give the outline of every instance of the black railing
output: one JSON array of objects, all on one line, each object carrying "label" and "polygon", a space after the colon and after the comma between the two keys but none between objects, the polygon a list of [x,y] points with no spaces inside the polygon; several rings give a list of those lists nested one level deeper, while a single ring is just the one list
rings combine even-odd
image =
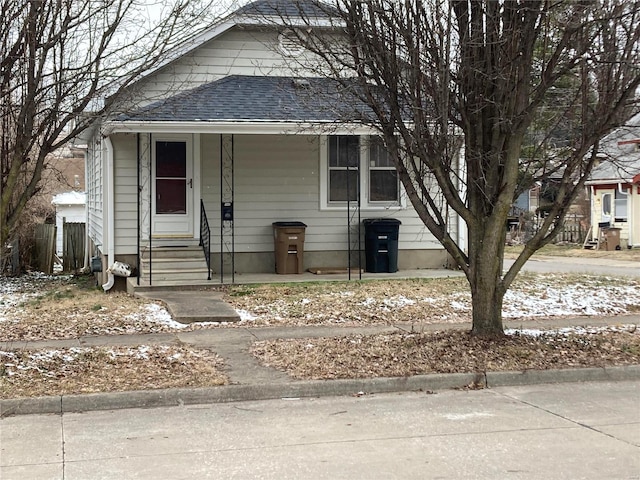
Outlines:
[{"label": "black railing", "polygon": [[211,280],[211,265],[210,242],[210,229],[203,201],[201,198],[200,205],[200,245],[202,246],[207,266],[208,274],[207,280]]}]

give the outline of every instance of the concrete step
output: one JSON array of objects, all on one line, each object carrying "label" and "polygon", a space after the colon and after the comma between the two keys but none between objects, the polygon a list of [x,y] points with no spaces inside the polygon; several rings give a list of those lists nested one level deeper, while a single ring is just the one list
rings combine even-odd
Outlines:
[{"label": "concrete step", "polygon": [[[152,269],[151,273],[151,277],[153,284],[159,281],[175,282],[194,281],[207,281],[208,273],[207,268],[201,269],[166,270],[160,270]],[[144,270],[140,280],[148,280],[149,276],[149,272]]]},{"label": "concrete step", "polygon": [[143,248],[141,252],[141,256],[142,260],[150,258],[154,261],[157,259],[168,258],[200,258],[204,259],[204,254],[201,246],[195,245],[187,245],[178,247],[162,246],[152,247],[151,249],[147,248]]},{"label": "concrete step", "polygon": [[201,246],[191,243],[163,245],[159,243],[151,248],[143,249],[140,262],[140,270],[141,281],[148,284],[149,271],[154,285],[158,282],[180,283],[189,282],[206,282],[209,274]]},{"label": "concrete step", "polygon": [[150,264],[153,270],[164,270],[173,271],[205,269],[206,271],[206,262],[204,257],[192,258],[177,258],[173,257],[171,258],[154,258],[150,261],[147,259],[141,259],[141,263],[140,263],[142,271],[148,271]]},{"label": "concrete step", "polygon": [[212,275],[212,280],[206,280],[206,277],[193,280],[186,280],[176,281],[175,279],[169,280],[160,280],[153,277],[152,285],[149,285],[148,279],[140,278],[138,283],[138,278],[130,277],[127,280],[127,292],[134,295],[138,292],[150,292],[158,290],[183,291],[216,289],[221,288],[220,277]]}]

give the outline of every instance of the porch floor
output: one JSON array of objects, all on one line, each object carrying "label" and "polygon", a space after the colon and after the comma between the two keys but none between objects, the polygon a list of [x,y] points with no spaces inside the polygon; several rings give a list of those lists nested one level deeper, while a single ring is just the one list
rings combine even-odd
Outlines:
[{"label": "porch floor", "polygon": [[137,278],[127,278],[127,291],[131,293],[153,290],[183,290],[207,288],[214,288],[218,286],[236,284],[255,284],[342,281],[397,279],[416,278],[443,278],[464,276],[462,272],[454,270],[442,269],[426,269],[402,270],[392,273],[385,272],[377,273],[362,272],[360,275],[356,269],[351,272],[350,279],[347,272],[326,274],[316,274],[306,271],[300,274],[250,273],[236,273],[234,277],[227,273],[222,277],[218,274],[212,274],[212,280],[190,281],[152,281],[152,286],[146,281],[141,279],[139,286]]}]

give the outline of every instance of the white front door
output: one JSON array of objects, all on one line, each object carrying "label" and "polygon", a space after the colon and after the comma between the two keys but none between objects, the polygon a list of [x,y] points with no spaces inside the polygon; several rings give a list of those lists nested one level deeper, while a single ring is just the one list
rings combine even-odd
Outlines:
[{"label": "white front door", "polygon": [[152,152],[152,176],[153,180],[152,209],[153,215],[152,219],[153,229],[152,234],[157,237],[193,237],[194,214],[193,175],[194,162],[193,155],[193,147],[190,136],[160,136],[153,139]]}]

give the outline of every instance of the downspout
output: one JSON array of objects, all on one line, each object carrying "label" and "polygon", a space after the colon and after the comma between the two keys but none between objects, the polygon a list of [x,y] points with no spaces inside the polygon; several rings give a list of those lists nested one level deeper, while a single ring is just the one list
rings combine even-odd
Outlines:
[{"label": "downspout", "polygon": [[[114,181],[113,177],[114,171],[113,167],[114,161],[113,146],[109,136],[106,136],[104,139],[107,150],[106,186],[107,196],[106,206],[107,212],[107,257],[109,263],[113,263],[115,259],[114,230],[115,225],[114,218]],[[106,283],[102,285],[103,290],[106,292],[112,288],[115,282],[114,274],[107,268],[108,279]]]},{"label": "downspout", "polygon": [[[459,193],[460,197],[468,207],[467,200],[467,174],[465,154],[465,143],[463,139],[458,155],[458,171]],[[468,230],[467,225],[462,216],[458,213],[457,218],[458,229],[457,234],[457,242],[459,247],[465,254],[469,254],[468,243]]]},{"label": "downspout", "polygon": [[590,224],[591,222],[590,231],[590,236],[591,240],[599,238],[597,236],[599,232],[595,228],[595,224],[594,220],[596,216],[595,209],[595,189],[594,185],[590,185]]},{"label": "downspout", "polygon": [[[627,245],[629,249],[633,244],[633,183],[628,190],[623,190],[621,182],[617,184],[619,193],[626,195],[627,205],[627,234],[628,236],[627,241]],[[629,220],[631,221],[629,225]]]},{"label": "downspout", "polygon": [[88,147],[83,151],[84,161],[84,177],[85,203],[85,249],[84,270],[89,270],[89,260],[90,256],[89,249],[90,240],[89,229],[89,201],[87,176],[86,172],[88,171],[88,158],[89,156]]}]

